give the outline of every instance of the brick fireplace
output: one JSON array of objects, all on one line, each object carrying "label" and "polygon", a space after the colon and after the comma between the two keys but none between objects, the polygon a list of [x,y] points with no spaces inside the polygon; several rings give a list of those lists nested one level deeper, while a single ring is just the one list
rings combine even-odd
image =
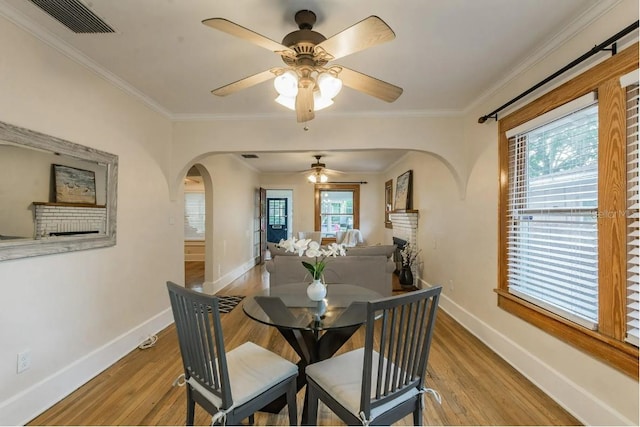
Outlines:
[{"label": "brick fireplace", "polygon": [[[407,210],[405,211],[390,212],[389,216],[393,229],[393,242],[397,245],[399,249],[402,249],[407,242],[415,249],[418,249],[417,239],[419,210]],[[417,264],[413,264],[412,271],[414,278],[414,285],[418,288],[419,278]],[[400,265],[401,267],[401,258],[399,258]]]},{"label": "brick fireplace", "polygon": [[57,203],[46,203],[34,202],[35,212],[35,238],[40,239],[65,235],[98,234],[102,234],[106,233],[105,227],[106,223],[106,207],[103,205],[92,205]]}]

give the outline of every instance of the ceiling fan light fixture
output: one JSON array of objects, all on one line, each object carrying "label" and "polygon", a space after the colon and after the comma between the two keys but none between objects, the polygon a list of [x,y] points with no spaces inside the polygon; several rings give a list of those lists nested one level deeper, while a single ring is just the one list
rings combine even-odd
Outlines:
[{"label": "ceiling fan light fixture", "polygon": [[[332,99],[324,97],[319,91],[314,91],[314,111],[318,111],[333,105],[334,101]],[[286,96],[281,94],[274,100],[279,104],[291,110],[295,111],[296,109],[295,104],[296,100],[295,96]]]},{"label": "ceiling fan light fixture", "polygon": [[308,176],[308,180],[312,183],[325,183],[328,181],[328,177],[323,173],[322,174],[319,170],[314,172]]},{"label": "ceiling fan light fixture", "polygon": [[298,77],[296,73],[292,70],[288,70],[283,73],[275,77],[274,82],[274,86],[277,92],[282,96],[291,97],[295,98],[298,92]]},{"label": "ceiling fan light fixture", "polygon": [[315,91],[314,94],[314,111],[318,111],[330,106],[334,103],[332,99],[328,97],[323,96],[322,92]]},{"label": "ceiling fan light fixture", "polygon": [[275,67],[223,86],[211,91],[215,96],[225,96],[267,81],[275,76],[274,86],[279,95],[295,99],[295,108],[288,107],[289,101],[281,98],[279,103],[295,111],[298,122],[307,122],[315,117],[313,112],[331,104],[327,101],[314,109],[313,93],[317,88],[324,99],[333,100],[339,93],[343,85],[387,102],[394,102],[403,92],[402,88],[340,65],[328,65],[330,62],[395,39],[395,33],[383,20],[373,14],[328,38],[312,29],[316,21],[316,14],[309,10],[300,10],[294,15],[298,29],[286,35],[281,44],[224,18],[212,18],[203,20],[202,24],[247,41],[278,54],[286,65],[286,68]]},{"label": "ceiling fan light fixture", "polygon": [[325,98],[332,99],[341,91],[342,87],[342,81],[338,78],[327,72],[323,72],[318,75],[317,80],[317,84],[324,99]]},{"label": "ceiling fan light fixture", "polygon": [[277,103],[291,110],[295,111],[295,96],[291,97],[282,95],[279,95],[275,100]]}]

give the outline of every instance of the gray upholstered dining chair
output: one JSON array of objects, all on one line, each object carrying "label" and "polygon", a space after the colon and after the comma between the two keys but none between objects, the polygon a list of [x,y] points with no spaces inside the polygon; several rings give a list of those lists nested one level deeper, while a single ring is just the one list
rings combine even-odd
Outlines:
[{"label": "gray upholstered dining chair", "polygon": [[297,425],[296,386],[298,367],[289,361],[251,342],[247,342],[227,353],[225,349],[217,297],[189,290],[172,282],[167,282],[183,363],[187,395],[187,412],[186,425],[193,425],[196,402],[212,415],[212,424],[224,424],[237,425],[242,420],[249,417],[253,422],[253,414],[276,399],[286,394],[290,425]]},{"label": "gray upholstered dining chair", "polygon": [[367,302],[367,316],[365,346],[326,360],[308,365],[306,371],[308,392],[308,420],[302,421],[315,426],[317,417],[318,399],[322,400],[336,415],[349,425],[389,425],[412,413],[414,425],[422,425],[422,395],[426,392],[432,392],[440,402],[440,396],[436,391],[425,387],[424,379],[441,288],[441,286]]}]

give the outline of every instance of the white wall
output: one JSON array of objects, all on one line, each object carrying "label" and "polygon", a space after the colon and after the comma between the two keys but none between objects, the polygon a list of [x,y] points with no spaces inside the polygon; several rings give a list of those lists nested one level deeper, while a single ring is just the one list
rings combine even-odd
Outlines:
[{"label": "white wall", "polygon": [[[412,153],[367,188],[379,188],[379,201],[366,208],[380,211],[380,225],[383,220],[384,181],[409,169],[414,169],[415,207],[420,210],[420,245],[425,251],[424,277],[431,283],[454,284],[444,292],[443,307],[586,424],[638,424],[638,382],[498,309],[493,288],[497,287],[497,128],[493,122],[478,126],[476,118],[496,107],[637,19],[638,7],[636,0],[622,0],[607,16],[589,24],[580,35],[554,51],[491,96],[481,100],[462,117],[334,117],[329,111],[317,116],[306,133],[292,118],[173,123],[7,22],[0,18],[0,40],[5,40],[0,65],[0,120],[120,155],[118,198],[118,241],[116,247],[0,262],[0,284],[4,287],[0,305],[0,424],[22,424],[128,351],[149,334],[171,321],[164,281],[183,281],[181,182],[190,165],[200,161],[210,170],[214,208],[211,271],[206,278],[215,288],[246,267],[243,260],[252,258],[246,236],[252,230],[251,213],[233,220],[233,233],[225,229],[233,215],[224,214],[225,200],[236,209],[253,211],[253,196],[239,196],[236,185],[245,190],[260,183],[253,172],[239,170],[229,157],[209,158],[212,153],[247,151],[281,151],[390,148],[409,149],[432,154]],[[33,367],[19,376],[15,372],[16,354],[26,349],[32,349]],[[300,198],[308,188],[301,184],[293,187]],[[389,231],[382,230],[379,239],[387,240]]]},{"label": "white wall", "polygon": [[[170,223],[170,217],[180,218],[180,206],[170,201],[166,176],[171,146],[171,122],[96,75],[4,20],[0,17],[0,37],[2,48],[0,63],[0,120],[115,154],[119,156],[117,223],[117,245],[113,247],[0,262],[0,403],[0,424],[11,425],[24,423],[130,351],[149,335],[156,332],[172,321],[165,285],[166,280],[183,281],[182,229]],[[16,373],[16,353],[31,349],[32,367],[21,374]]]},{"label": "white wall", "polygon": [[231,282],[254,265],[253,248],[253,238],[255,203],[254,193],[259,186],[258,174],[234,156],[226,154],[208,156],[197,161],[206,170],[205,179],[205,193],[212,207],[211,215],[207,212],[206,242],[207,250],[205,264],[205,275],[204,292],[214,293]]}]

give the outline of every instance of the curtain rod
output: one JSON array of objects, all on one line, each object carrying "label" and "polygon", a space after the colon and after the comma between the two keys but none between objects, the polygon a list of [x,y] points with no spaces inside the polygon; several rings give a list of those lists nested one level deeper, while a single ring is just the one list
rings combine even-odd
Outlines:
[{"label": "curtain rod", "polygon": [[[614,56],[617,52],[617,46],[615,42],[635,30],[639,28],[639,21],[635,21],[635,22],[616,34],[600,44],[596,46],[589,51],[538,83],[493,111],[479,118],[477,122],[481,124],[492,118],[497,120],[498,116],[497,113],[529,94],[573,67],[601,51],[611,51]],[[612,48],[607,48],[610,44]]]}]

